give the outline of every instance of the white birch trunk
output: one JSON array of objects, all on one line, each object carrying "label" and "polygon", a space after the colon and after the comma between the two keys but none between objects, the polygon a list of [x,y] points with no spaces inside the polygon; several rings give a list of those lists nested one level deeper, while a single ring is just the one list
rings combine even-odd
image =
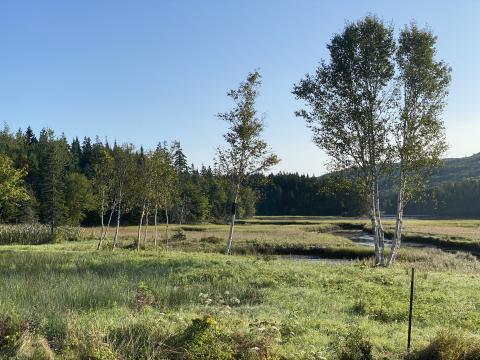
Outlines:
[{"label": "white birch trunk", "polygon": [[120,223],[121,215],[121,201],[119,201],[118,206],[117,217],[117,221],[115,234],[112,246],[112,250],[115,250],[118,238],[119,232]]},{"label": "white birch trunk", "polygon": [[141,229],[143,221],[143,220],[145,213],[145,200],[143,203],[141,215],[139,222],[138,228],[137,231],[137,244],[136,242],[137,247],[137,251],[141,250],[140,249],[140,245]]},{"label": "white birch trunk", "polygon": [[109,219],[107,223],[106,228],[103,235],[102,241],[106,239],[108,234],[109,229],[113,215],[115,211],[115,207],[116,207],[115,203],[114,203],[111,208],[110,211]]},{"label": "white birch trunk", "polygon": [[169,219],[167,207],[165,204],[165,209],[166,225],[166,246],[168,250],[169,240]]},{"label": "white birch trunk", "polygon": [[401,244],[401,240],[403,224],[403,218],[404,206],[405,198],[404,200],[405,186],[405,182],[404,178],[403,167],[401,163],[400,177],[400,181],[401,181],[398,195],[397,204],[397,209],[395,231],[394,236],[391,247],[391,252],[387,262],[388,267],[389,266],[393,265],[394,262]]},{"label": "white birch trunk", "polygon": [[384,246],[384,231],[381,219],[380,206],[380,196],[379,194],[378,181],[375,185],[375,204],[376,210],[377,226],[378,232],[379,254],[379,265],[384,267],[385,263],[385,258],[384,253],[385,255]]},{"label": "white birch trunk", "polygon": [[231,219],[228,237],[226,251],[225,249],[225,254],[228,255],[230,254],[233,240],[234,228],[236,216],[236,206],[238,198],[239,188],[240,190],[240,184],[238,183],[236,187],[233,205],[232,206],[232,210]]},{"label": "white birch trunk", "polygon": [[375,262],[376,265],[378,265],[380,261],[379,244],[379,240],[378,225],[377,221],[376,214],[375,198],[373,192],[370,195],[370,213],[372,228],[372,232],[374,239]]},{"label": "white birch trunk", "polygon": [[147,205],[145,216],[145,225],[144,229],[143,244],[145,249],[146,249],[147,237],[148,233],[149,219],[149,205]]}]

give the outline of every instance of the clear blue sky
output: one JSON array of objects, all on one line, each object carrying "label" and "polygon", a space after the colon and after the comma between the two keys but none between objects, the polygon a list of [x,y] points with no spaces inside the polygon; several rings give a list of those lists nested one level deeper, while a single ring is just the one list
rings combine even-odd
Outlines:
[{"label": "clear blue sky", "polygon": [[294,100],[290,92],[293,84],[306,73],[313,71],[319,60],[327,55],[325,45],[334,33],[341,31],[346,21],[358,19],[370,13],[375,14],[399,28],[414,19],[419,25],[429,25],[438,36],[438,53],[453,67],[453,80],[448,108],[445,114],[450,146],[449,156],[466,156],[480,151],[480,122],[478,114],[480,89],[480,1],[357,1],[251,0],[247,1],[117,0],[1,0],[0,5],[0,121],[8,123],[13,130],[31,125],[37,133],[41,127],[50,127],[71,137],[95,136],[152,147],[160,140],[180,140],[191,162],[197,165],[211,164],[217,145],[221,144],[225,125],[215,118],[215,114],[228,109],[230,104],[225,91],[236,86],[250,70],[259,68],[264,77],[259,109],[267,115],[266,139],[283,160],[276,170],[305,172],[318,175],[325,171],[326,156],[310,142],[311,137],[303,121],[292,114],[301,105]]}]

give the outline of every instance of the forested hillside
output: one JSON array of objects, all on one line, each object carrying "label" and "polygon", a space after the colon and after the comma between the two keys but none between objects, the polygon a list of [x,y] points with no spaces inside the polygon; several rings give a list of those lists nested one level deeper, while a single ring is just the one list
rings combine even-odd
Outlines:
[{"label": "forested hillside", "polygon": [[[69,142],[64,135],[58,136],[50,129],[42,129],[37,136],[30,127],[25,131],[19,130],[14,135],[7,126],[0,133],[0,155],[6,156],[15,168],[24,174],[23,184],[29,196],[16,203],[6,200],[0,203],[0,220],[4,222],[40,222],[55,225],[99,225],[102,218],[114,224],[117,220],[111,216],[120,208],[122,225],[137,222],[141,214],[163,221],[168,217],[172,221],[178,223],[194,223],[208,221],[223,221],[229,210],[229,182],[223,177],[215,174],[212,169],[204,167],[198,169],[188,165],[188,160],[179,142],[161,143],[153,151],[145,151],[142,147],[136,149],[130,144],[111,144],[86,137],[81,141],[76,137]],[[255,197],[250,188],[244,188],[240,194],[237,209],[241,217],[254,215]]]},{"label": "forested hillside", "polygon": [[[442,166],[435,169],[429,178],[427,189],[415,200],[408,204],[406,210],[408,215],[421,215],[445,217],[472,218],[476,218],[480,217],[480,152],[471,156],[462,158],[449,158],[444,160]],[[391,187],[384,190],[388,195],[385,200],[385,211],[392,214],[395,210],[395,189]]]},{"label": "forested hillside", "polygon": [[[341,215],[348,216],[365,214],[366,211],[360,194],[354,185],[354,181],[346,182],[340,180],[339,176],[330,174],[318,178],[295,174],[279,174],[268,176],[268,180],[262,189],[263,195],[257,205],[257,214],[262,215]],[[435,169],[431,175],[426,189],[413,201],[407,205],[406,211],[407,215],[419,215],[449,217],[464,217],[473,218],[480,217],[480,153],[469,157],[445,159],[440,167]],[[393,214],[395,210],[396,198],[396,191],[391,181],[384,179],[385,186],[383,190],[383,211],[388,214]]]},{"label": "forested hillside", "polygon": [[[129,194],[126,199],[122,223],[135,223],[141,215],[143,206],[141,180],[143,163],[148,154],[141,146],[137,151],[131,146],[108,143],[86,137],[81,141],[76,137],[69,142],[64,136],[56,136],[51,129],[42,129],[37,136],[31,128],[14,134],[6,127],[0,134],[0,153],[11,159],[14,167],[25,171],[24,183],[30,198],[15,207],[8,203],[0,207],[0,220],[11,222],[26,222],[39,221],[44,223],[98,225],[100,221],[101,203],[99,191],[102,174],[97,172],[106,156],[114,163],[128,155],[131,159]],[[355,216],[367,214],[359,189],[353,181],[346,180],[336,174],[314,177],[293,172],[252,176],[242,191],[237,207],[240,217],[256,215],[304,215]],[[196,168],[188,165],[187,155],[183,151],[179,142],[168,144],[162,142],[156,150],[164,155],[165,166],[173,169],[170,188],[157,208],[158,221],[164,221],[167,214],[171,221],[195,223],[207,221],[224,222],[229,213],[231,204],[229,182],[214,169],[207,167]],[[407,215],[420,215],[474,218],[480,216],[480,153],[469,157],[454,159],[445,159],[444,165],[433,172],[428,187],[419,198],[407,205]],[[383,211],[388,214],[394,213],[396,197],[395,188],[387,183],[384,192]],[[104,213],[107,220],[110,210],[106,200]],[[149,214],[155,211],[152,203]]]}]

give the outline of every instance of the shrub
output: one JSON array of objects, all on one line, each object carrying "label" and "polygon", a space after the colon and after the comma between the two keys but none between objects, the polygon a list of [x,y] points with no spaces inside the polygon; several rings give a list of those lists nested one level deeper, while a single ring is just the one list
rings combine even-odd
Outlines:
[{"label": "shrub", "polygon": [[43,337],[39,335],[26,332],[21,336],[18,342],[18,348],[15,355],[15,359],[20,360],[54,360],[54,354],[49,345],[48,341]]},{"label": "shrub", "polygon": [[183,241],[187,239],[185,232],[181,229],[177,229],[177,230],[173,235],[171,239],[173,241]]},{"label": "shrub", "polygon": [[202,242],[204,242],[214,244],[218,244],[223,242],[224,240],[221,238],[214,236],[209,236],[207,237],[203,237],[199,240]]},{"label": "shrub", "polygon": [[345,337],[339,338],[337,342],[332,345],[334,350],[336,359],[341,360],[374,360],[372,349],[373,351],[373,347],[371,341],[365,335],[362,331],[358,326],[354,326],[350,330]]},{"label": "shrub", "polygon": [[186,232],[190,231],[191,232],[204,232],[208,230],[208,228],[206,227],[197,226],[193,226],[189,225],[191,226],[182,226],[181,229],[182,230]]},{"label": "shrub", "polygon": [[152,291],[144,282],[140,282],[137,287],[136,293],[135,296],[135,303],[138,307],[151,306],[155,304],[156,300],[154,295]]},{"label": "shrub", "polygon": [[66,226],[62,226],[58,228],[57,229],[57,236],[60,240],[69,241],[79,241],[83,239],[83,236],[80,227]]},{"label": "shrub", "polygon": [[[234,358],[234,350],[232,346],[232,340],[224,333],[219,330],[217,323],[211,315],[204,316],[206,317],[194,319],[191,324],[187,327],[183,333],[170,339],[169,344],[172,349],[177,349],[171,354],[172,358],[185,359],[224,359],[226,360]],[[178,352],[181,348],[184,351]]]},{"label": "shrub", "polygon": [[117,355],[110,344],[103,341],[101,334],[91,333],[84,334],[81,338],[75,340],[79,341],[73,341],[67,353],[69,355],[65,358],[71,359],[90,360],[116,360],[120,358]]},{"label": "shrub", "polygon": [[444,330],[439,332],[435,338],[423,349],[415,352],[405,358],[409,360],[476,360],[480,359],[480,342],[478,338],[474,338],[459,332],[455,332],[447,330]]},{"label": "shrub", "polygon": [[0,354],[7,354],[13,351],[19,338],[21,337],[22,333],[22,323],[17,317],[9,315],[0,315]]}]

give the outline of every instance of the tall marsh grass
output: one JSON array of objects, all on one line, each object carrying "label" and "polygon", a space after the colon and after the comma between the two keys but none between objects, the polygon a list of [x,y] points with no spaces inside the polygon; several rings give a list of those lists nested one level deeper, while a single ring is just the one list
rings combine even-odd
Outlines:
[{"label": "tall marsh grass", "polygon": [[59,227],[52,234],[50,226],[38,224],[27,224],[5,225],[0,225],[0,245],[20,244],[25,245],[33,245],[58,242],[63,240],[70,241],[76,241],[81,239],[82,235],[80,229],[75,227]]}]

